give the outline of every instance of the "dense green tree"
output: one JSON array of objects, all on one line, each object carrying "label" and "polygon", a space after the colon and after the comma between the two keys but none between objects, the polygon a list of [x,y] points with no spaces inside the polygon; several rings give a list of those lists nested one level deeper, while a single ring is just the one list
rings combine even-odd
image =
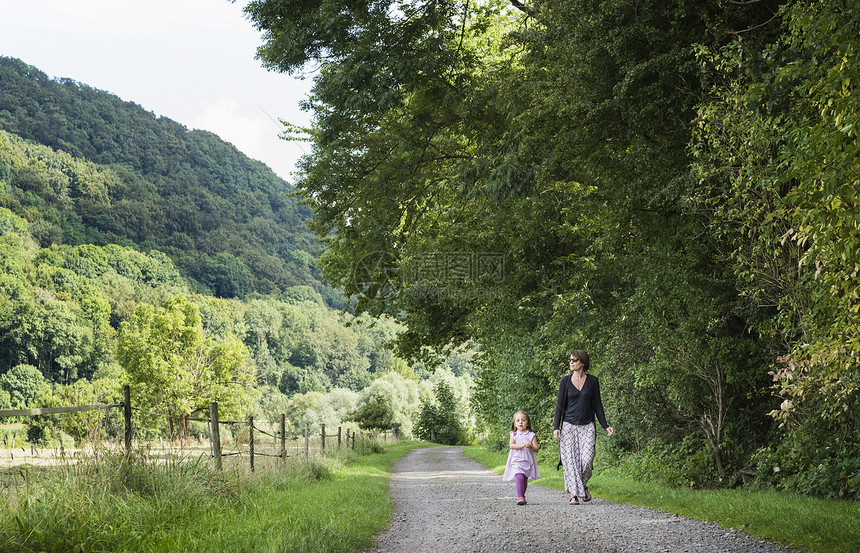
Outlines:
[{"label": "dense green tree", "polygon": [[252,290],[252,283],[251,274],[246,265],[229,253],[223,252],[211,257],[202,255],[193,271],[192,276],[204,286],[210,290],[213,295],[224,298],[242,297]]},{"label": "dense green tree", "polygon": [[286,417],[294,433],[302,434],[306,427],[311,431],[316,431],[319,427],[320,421],[315,420],[314,413],[319,405],[323,404],[325,396],[324,393],[316,391],[311,391],[303,393],[292,394],[289,399]]},{"label": "dense green tree", "polygon": [[9,394],[11,403],[15,408],[27,408],[33,406],[33,402],[38,399],[49,390],[49,385],[40,371],[35,367],[31,365],[19,365],[14,367],[4,374],[0,375],[0,389],[5,390]]},{"label": "dense green tree", "polygon": [[354,419],[361,424],[361,420],[369,418],[361,416],[380,412],[380,419],[387,421],[376,429],[386,430],[396,427],[405,435],[409,436],[413,434],[413,428],[420,400],[420,386],[417,381],[404,378],[399,373],[391,372],[374,380],[360,392],[358,413]]},{"label": "dense green tree", "polygon": [[395,416],[393,408],[389,399],[379,392],[371,392],[363,396],[356,409],[350,416],[363,430],[380,431],[392,429],[395,425]]},{"label": "dense green tree", "polygon": [[[116,409],[104,409],[73,413],[67,413],[53,418],[52,425],[55,430],[62,432],[75,440],[76,444],[89,443],[96,443],[101,440],[120,437],[124,431],[124,423],[121,411]],[[57,388],[52,395],[51,403],[59,406],[105,404],[115,404],[123,402],[123,394],[121,382],[116,378],[105,377],[92,380],[80,379],[70,385]]]},{"label": "dense green tree", "polygon": [[127,373],[136,393],[135,401],[151,409],[163,410],[173,424],[174,418],[181,422],[180,431],[184,437],[187,430],[187,419],[194,413],[207,411],[211,402],[219,402],[219,411],[224,418],[240,418],[250,411],[254,376],[249,363],[247,349],[235,336],[229,335],[218,341],[207,335],[200,314],[200,308],[183,296],[175,296],[164,309],[144,304],[139,306],[133,319],[122,324],[117,343],[117,359]]},{"label": "dense green tree", "polygon": [[422,401],[415,423],[415,432],[418,437],[428,441],[432,438],[438,443],[450,445],[455,445],[465,443],[466,437],[461,412],[458,408],[457,402],[449,385],[443,379],[434,384],[432,399]]}]

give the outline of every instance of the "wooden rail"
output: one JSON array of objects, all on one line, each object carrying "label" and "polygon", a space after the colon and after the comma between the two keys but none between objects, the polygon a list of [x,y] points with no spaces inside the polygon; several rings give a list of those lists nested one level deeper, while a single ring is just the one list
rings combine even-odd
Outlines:
[{"label": "wooden rail", "polygon": [[0,418],[4,417],[21,416],[30,416],[78,412],[123,407],[124,404],[99,404],[79,406],[57,407],[26,409],[18,409],[0,410]]},{"label": "wooden rail", "polygon": [[[224,421],[219,419],[217,402],[212,402],[210,406],[209,418],[196,418],[192,420],[210,423],[210,456],[215,467],[219,469],[222,467],[222,458],[231,455],[241,455],[242,451],[223,453],[220,435],[220,425],[225,424],[247,424],[249,431],[249,448],[250,470],[254,471],[254,456],[265,456],[278,457],[286,461],[287,456],[286,439],[296,440],[304,438],[304,456],[308,457],[310,453],[310,437],[309,425],[305,424],[303,436],[287,438],[285,425],[286,419],[284,414],[280,414],[279,431],[276,435],[256,427],[253,416],[249,416],[246,421]],[[132,450],[132,407],[130,397],[130,387],[126,385],[124,389],[124,402],[116,404],[94,404],[90,405],[0,410],[0,417],[37,416],[122,408],[125,426],[123,435],[124,447],[127,454]],[[262,453],[256,450],[254,433],[256,431],[280,440],[279,453],[275,455]],[[326,450],[326,440],[337,438],[337,449],[342,448],[342,427],[338,427],[337,434],[327,434],[325,425],[321,425],[319,451],[324,454]],[[350,437],[352,441],[351,447],[355,449],[356,432],[346,429],[346,447],[350,448]],[[135,410],[161,416],[168,416],[161,413],[154,413],[140,409]],[[397,436],[397,428],[392,431]],[[386,439],[389,433],[385,432]]]}]

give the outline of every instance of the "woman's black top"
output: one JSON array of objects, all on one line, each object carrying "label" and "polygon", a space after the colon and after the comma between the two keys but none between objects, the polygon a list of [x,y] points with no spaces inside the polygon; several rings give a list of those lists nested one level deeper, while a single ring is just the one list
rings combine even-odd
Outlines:
[{"label": "woman's black top", "polygon": [[560,383],[554,419],[554,429],[560,429],[563,422],[579,425],[593,423],[595,414],[599,422],[604,429],[608,428],[601,399],[598,378],[588,373],[580,391],[571,383],[572,373],[562,378]]}]

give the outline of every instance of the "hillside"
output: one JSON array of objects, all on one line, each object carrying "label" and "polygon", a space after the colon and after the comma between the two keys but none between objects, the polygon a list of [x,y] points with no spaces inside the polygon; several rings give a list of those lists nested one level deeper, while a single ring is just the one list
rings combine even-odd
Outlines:
[{"label": "hillside", "polygon": [[8,132],[0,137],[0,205],[27,219],[40,245],[118,244],[144,251],[159,250],[170,257],[184,277],[192,278],[200,292],[222,297],[243,297],[252,292],[272,294],[297,285],[311,285],[331,304],[339,304],[339,296],[321,282],[313,263],[318,245],[305,226],[311,212],[292,197],[293,187],[260,162],[252,160],[210,132],[188,129],[179,123],[145,110],[140,106],[70,79],[52,79],[40,70],[17,59],[0,57],[0,130]]}]

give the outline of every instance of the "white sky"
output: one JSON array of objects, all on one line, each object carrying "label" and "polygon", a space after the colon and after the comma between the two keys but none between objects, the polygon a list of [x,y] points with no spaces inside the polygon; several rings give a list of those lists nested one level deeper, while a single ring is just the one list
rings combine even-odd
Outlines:
[{"label": "white sky", "polygon": [[255,58],[255,50],[262,42],[260,35],[242,13],[246,0],[162,0],[0,0],[0,55],[17,58],[53,77],[70,78],[140,105],[148,111],[175,120],[189,128],[205,129],[215,133],[251,158],[264,162],[283,178],[289,181],[296,161],[308,148],[308,144],[287,142],[278,138],[281,129],[279,118],[301,126],[308,123],[311,115],[300,110],[297,103],[310,91],[311,81],[265,70]]}]

